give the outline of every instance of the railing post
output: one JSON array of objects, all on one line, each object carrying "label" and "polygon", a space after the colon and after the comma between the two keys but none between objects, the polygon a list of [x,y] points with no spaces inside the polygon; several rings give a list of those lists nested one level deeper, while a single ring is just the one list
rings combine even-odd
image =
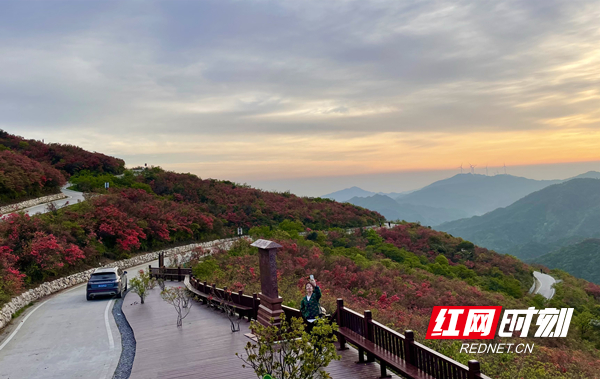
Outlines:
[{"label": "railing post", "polygon": [[148,272],[151,279],[152,277],[152,267],[153,266],[149,265]]},{"label": "railing post", "polygon": [[469,360],[468,363],[468,379],[475,379],[480,378],[481,371],[480,370],[480,363],[476,360]]},{"label": "railing post", "polygon": [[224,312],[226,311],[225,303],[229,301],[227,294],[227,286],[224,286],[222,290],[222,302],[221,311]]},{"label": "railing post", "polygon": [[253,317],[256,321],[257,318],[258,306],[258,297],[257,293],[253,293]]},{"label": "railing post", "polygon": [[[343,328],[343,320],[342,313],[344,309],[344,305],[343,300],[342,298],[338,298],[337,301],[337,323],[339,328]],[[340,333],[338,337],[340,346],[339,350],[347,350],[345,337],[342,335]]]},{"label": "railing post", "polygon": [[243,290],[239,290],[238,293],[238,304],[240,305],[244,305],[242,304],[243,294]]},{"label": "railing post", "polygon": [[[207,283],[206,281],[202,281],[204,282],[200,284],[202,287],[202,292],[206,295],[208,295],[207,288]],[[208,304],[208,296],[205,296],[201,299],[203,299],[203,304]]]},{"label": "railing post", "polygon": [[[215,296],[214,297],[218,296],[217,293],[216,289],[216,285],[214,282],[211,287],[211,294]],[[214,304],[216,304],[218,300],[214,298],[213,298],[211,302],[209,304],[211,307]]]},{"label": "railing post", "polygon": [[344,326],[343,324],[342,326],[342,313],[344,306],[343,300],[342,298],[338,298],[336,302],[337,304],[337,314],[336,321],[338,325],[340,328]]},{"label": "railing post", "polygon": [[[364,313],[364,337],[369,341],[373,342],[373,333],[372,314],[370,310],[365,310]],[[374,362],[375,359],[373,354],[369,352],[367,352],[367,362]]]},{"label": "railing post", "polygon": [[414,332],[411,330],[406,330],[405,332],[404,347],[404,354],[406,362],[414,366],[414,360],[412,356],[412,348],[414,341]]}]

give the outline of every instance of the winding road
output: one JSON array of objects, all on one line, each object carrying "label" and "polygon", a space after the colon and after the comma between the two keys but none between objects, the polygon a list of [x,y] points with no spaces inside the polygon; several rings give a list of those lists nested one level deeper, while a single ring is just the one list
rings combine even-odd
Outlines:
[{"label": "winding road", "polygon": [[532,293],[539,294],[543,296],[547,299],[551,299],[555,293],[554,284],[558,283],[552,276],[536,271],[532,273],[539,284],[539,288]]},{"label": "winding road", "polygon": [[[82,284],[53,295],[30,307],[0,334],[0,379],[21,379],[36,378],[53,379],[78,378],[107,379],[112,377],[119,360],[121,351],[121,338],[112,314],[113,299],[107,298],[90,301],[86,301],[86,285]],[[127,269],[129,280],[136,276],[138,270],[152,264],[157,265],[157,260],[140,266]]]},{"label": "winding road", "polygon": [[[25,311],[0,332],[0,379],[65,379],[77,378],[108,379],[112,377],[118,364],[121,352],[121,337],[111,311],[116,300],[108,298],[86,301],[86,284],[81,284],[50,296],[36,303]],[[128,268],[128,281],[137,276],[139,269],[158,264],[157,260],[134,267]],[[42,206],[41,213],[46,212],[46,207]]]},{"label": "winding road", "polygon": [[[67,198],[54,201],[53,202],[58,209],[68,204],[69,205],[75,204],[80,201],[84,201],[83,193],[67,189],[71,184],[67,184],[61,188],[61,192],[67,196]],[[48,211],[47,207],[49,203],[45,203],[21,210],[24,212],[30,215],[30,216],[38,214],[46,213]]]}]

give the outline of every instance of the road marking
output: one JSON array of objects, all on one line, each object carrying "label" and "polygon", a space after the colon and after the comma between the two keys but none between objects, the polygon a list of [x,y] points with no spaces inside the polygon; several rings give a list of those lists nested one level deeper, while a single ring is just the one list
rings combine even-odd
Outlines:
[{"label": "road marking", "polygon": [[105,323],[108,335],[109,343],[109,354],[107,354],[107,360],[103,366],[102,371],[101,369],[100,379],[109,379],[110,375],[108,371],[113,358],[114,342],[108,316],[111,303],[113,303],[112,298],[108,303],[105,309]]},{"label": "road marking", "polygon": [[109,342],[109,346],[110,350],[114,350],[114,342],[113,338],[109,321],[109,309],[112,302],[110,299],[105,309],[105,325],[107,330]]},{"label": "road marking", "polygon": [[4,342],[0,347],[0,351],[8,344],[20,329],[28,318],[38,309],[48,301],[49,300],[46,300],[35,308],[27,315],[25,317],[18,326]]},{"label": "road marking", "polygon": [[[18,331],[29,317],[39,308],[47,302],[53,299],[48,299],[39,305],[35,308],[28,314],[25,317],[18,326],[4,342],[0,346],[0,350],[6,346],[11,339],[15,336]],[[71,292],[72,291],[78,289],[86,284],[84,283],[74,286],[74,287],[62,292],[63,293]],[[110,335],[111,340],[112,339],[112,335]],[[112,345],[114,348],[114,343]]]}]

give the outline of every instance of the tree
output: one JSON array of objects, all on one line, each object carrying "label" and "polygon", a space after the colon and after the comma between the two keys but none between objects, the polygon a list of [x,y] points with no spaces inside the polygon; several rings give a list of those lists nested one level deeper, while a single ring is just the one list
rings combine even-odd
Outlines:
[{"label": "tree", "polygon": [[223,291],[223,295],[221,296],[218,291],[211,287],[211,293],[212,299],[217,299],[216,302],[221,309],[225,312],[230,322],[231,332],[238,332],[240,329],[240,321],[234,320],[235,312],[235,307],[233,306],[232,291],[228,289]]},{"label": "tree", "polygon": [[154,288],[155,284],[155,280],[151,278],[149,272],[145,272],[144,270],[139,270],[138,277],[132,278],[129,282],[130,287],[132,292],[138,294],[141,300],[141,304],[144,304],[144,301],[149,291]]},{"label": "tree", "polygon": [[574,324],[579,328],[580,334],[581,339],[586,339],[590,330],[592,329],[592,325],[593,315],[588,311],[586,310],[574,318]]},{"label": "tree", "polygon": [[340,356],[336,352],[335,344],[336,338],[333,333],[337,328],[337,324],[329,324],[327,319],[318,319],[311,333],[307,333],[302,319],[292,318],[289,322],[282,313],[281,320],[281,327],[273,326],[266,327],[254,320],[251,324],[251,329],[256,337],[256,343],[248,342],[245,348],[246,358],[236,354],[244,363],[243,367],[252,367],[259,379],[268,374],[275,378],[297,379],[330,378],[329,374],[323,370],[334,359],[339,360]]},{"label": "tree", "polygon": [[161,291],[161,296],[163,300],[172,305],[175,309],[177,313],[177,327],[182,327],[182,320],[188,315],[191,308],[190,296],[186,289],[181,287],[167,287]]}]

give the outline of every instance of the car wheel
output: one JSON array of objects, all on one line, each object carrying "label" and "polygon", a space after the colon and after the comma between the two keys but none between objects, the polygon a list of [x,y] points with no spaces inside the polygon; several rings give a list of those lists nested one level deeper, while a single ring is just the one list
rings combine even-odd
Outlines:
[{"label": "car wheel", "polygon": [[92,300],[92,297],[88,294],[86,294],[86,298],[88,301]]},{"label": "car wheel", "polygon": [[116,296],[118,298],[122,298],[122,293],[124,292],[120,291],[122,292],[118,292]]}]

